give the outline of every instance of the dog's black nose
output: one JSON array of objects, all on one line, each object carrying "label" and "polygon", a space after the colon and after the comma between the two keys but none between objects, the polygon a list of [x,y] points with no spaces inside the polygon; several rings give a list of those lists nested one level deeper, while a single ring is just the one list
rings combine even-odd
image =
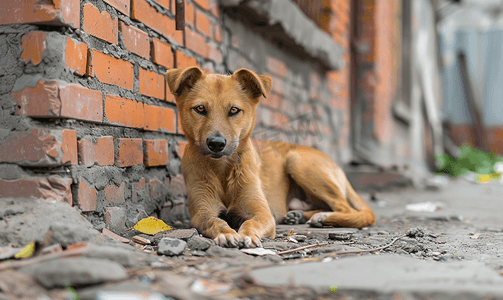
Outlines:
[{"label": "dog's black nose", "polygon": [[225,148],[226,144],[226,139],[220,136],[216,136],[212,137],[208,137],[206,142],[209,150],[216,153],[220,152]]}]

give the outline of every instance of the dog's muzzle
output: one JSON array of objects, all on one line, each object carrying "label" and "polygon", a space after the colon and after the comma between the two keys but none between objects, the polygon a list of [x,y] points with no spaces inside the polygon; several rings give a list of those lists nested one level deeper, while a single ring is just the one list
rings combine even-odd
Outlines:
[{"label": "dog's muzzle", "polygon": [[224,149],[226,145],[226,140],[224,137],[218,136],[214,136],[212,137],[208,137],[206,141],[206,144],[208,148],[212,153],[217,154],[221,154],[221,153]]}]

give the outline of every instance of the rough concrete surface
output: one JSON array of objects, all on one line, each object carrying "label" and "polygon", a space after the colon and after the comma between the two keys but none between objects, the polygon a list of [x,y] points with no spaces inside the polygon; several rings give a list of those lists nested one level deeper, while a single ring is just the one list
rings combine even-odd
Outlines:
[{"label": "rough concrete surface", "polygon": [[[74,225],[66,227],[61,224],[79,224],[96,234],[91,239],[84,234],[75,235],[73,242],[88,242],[61,247],[67,238],[49,240],[49,250],[60,244],[60,250],[48,254],[42,249],[29,259],[0,262],[0,299],[31,299],[44,295],[50,299],[71,299],[75,293],[82,299],[99,299],[105,295],[118,298],[146,296],[161,299],[284,299],[503,299],[503,225],[500,216],[503,186],[475,184],[458,179],[439,191],[399,190],[374,194],[360,193],[375,211],[377,219],[376,225],[360,230],[347,228],[313,228],[306,225],[278,225],[276,240],[263,239],[263,246],[277,254],[261,256],[249,255],[235,248],[222,248],[193,230],[173,230],[151,236],[133,230],[127,231],[122,243],[94,231],[91,224],[66,204],[57,205],[31,199],[22,202],[8,201],[3,203],[1,224],[8,224],[0,235],[3,239],[0,254],[13,250],[7,244],[16,241],[19,246],[32,240],[42,241],[50,229],[68,233]],[[440,202],[440,208],[434,212],[410,212],[405,209],[406,205],[425,201]],[[187,248],[162,256],[165,239]],[[144,244],[137,244],[129,240],[135,234],[149,240]],[[50,222],[38,215],[32,214],[36,209],[56,220]],[[62,209],[68,214],[62,223],[59,213]],[[34,223],[45,225],[40,230]],[[40,242],[41,247],[46,246],[47,242]]]}]

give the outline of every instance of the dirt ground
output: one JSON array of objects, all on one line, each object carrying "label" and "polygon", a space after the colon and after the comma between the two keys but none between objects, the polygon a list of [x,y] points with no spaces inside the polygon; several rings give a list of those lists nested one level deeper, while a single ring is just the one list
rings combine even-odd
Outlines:
[{"label": "dirt ground", "polygon": [[[122,243],[83,225],[69,229],[60,223],[48,224],[45,229],[32,225],[45,209],[42,203],[32,210],[14,201],[0,208],[0,214],[6,226],[0,236],[1,245],[0,254],[5,253],[5,243],[21,239],[25,242],[47,231],[52,232],[50,245],[59,244],[65,250],[15,261],[4,259],[0,266],[0,299],[339,299],[503,299],[503,220],[501,216],[503,197],[503,185],[492,184],[480,185],[460,179],[437,191],[400,190],[374,194],[360,193],[376,212],[377,224],[362,230],[342,228],[314,228],[307,225],[278,225],[276,240],[263,240],[263,248],[276,253],[262,256],[249,255],[240,250],[217,247],[191,229],[170,231],[149,237],[130,230],[125,238],[129,239],[134,235],[150,239],[151,245],[142,245],[127,240]],[[415,212],[406,209],[406,205],[429,201],[440,207],[434,212]],[[171,256],[158,255],[161,238],[173,238],[167,248],[181,253]],[[58,207],[59,213],[67,215],[70,208]]]}]

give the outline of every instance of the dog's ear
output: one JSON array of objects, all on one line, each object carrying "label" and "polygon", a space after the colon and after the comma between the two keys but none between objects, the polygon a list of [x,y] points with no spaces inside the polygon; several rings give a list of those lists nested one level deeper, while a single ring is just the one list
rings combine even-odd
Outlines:
[{"label": "dog's ear", "polygon": [[271,89],[272,85],[272,81],[271,77],[264,75],[258,75],[252,71],[243,68],[236,71],[232,76],[235,79],[239,82],[243,90],[248,93],[249,97],[255,99],[261,96],[264,96],[264,98],[267,98]]},{"label": "dog's ear", "polygon": [[171,92],[175,97],[179,97],[185,90],[190,90],[195,84],[199,80],[205,76],[205,75],[199,67],[194,66],[182,69],[174,69],[166,71],[166,82]]}]

